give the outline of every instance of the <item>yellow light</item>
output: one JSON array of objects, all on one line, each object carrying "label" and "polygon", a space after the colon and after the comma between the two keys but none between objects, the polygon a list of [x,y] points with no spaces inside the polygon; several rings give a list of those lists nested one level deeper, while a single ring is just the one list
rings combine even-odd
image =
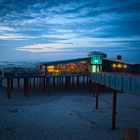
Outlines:
[{"label": "yellow light", "polygon": [[54,66],[49,66],[47,67],[48,71],[49,72],[53,72],[54,70]]},{"label": "yellow light", "polygon": [[118,64],[117,66],[118,68],[122,68],[122,64]]},{"label": "yellow light", "polygon": [[114,69],[115,67],[116,69],[116,64],[115,63],[112,65]]},{"label": "yellow light", "polygon": [[126,63],[125,65],[124,63],[123,68],[125,68],[126,70],[127,66]]}]

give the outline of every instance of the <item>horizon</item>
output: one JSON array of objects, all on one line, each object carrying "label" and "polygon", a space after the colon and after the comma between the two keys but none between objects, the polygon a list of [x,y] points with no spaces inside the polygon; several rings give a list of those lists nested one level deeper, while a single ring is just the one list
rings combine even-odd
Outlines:
[{"label": "horizon", "polygon": [[20,1],[16,0],[7,1],[9,0],[0,0],[0,4],[1,10],[0,15],[0,62],[8,62],[13,61],[17,62],[50,61],[79,58],[86,57],[89,52],[94,51],[100,51],[106,53],[108,58],[116,58],[117,55],[122,55],[122,60],[131,62],[140,63],[140,25],[140,2],[137,0],[132,1],[130,0],[126,0],[124,1],[120,0],[116,2],[112,0],[70,0],[47,0],[49,1],[41,0],[33,0],[35,1],[27,0]]}]

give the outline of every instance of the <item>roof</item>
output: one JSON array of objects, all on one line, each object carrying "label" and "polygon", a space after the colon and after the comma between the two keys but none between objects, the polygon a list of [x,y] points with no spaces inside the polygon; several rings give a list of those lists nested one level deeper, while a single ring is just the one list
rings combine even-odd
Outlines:
[{"label": "roof", "polygon": [[56,61],[44,62],[38,64],[40,65],[52,65],[63,64],[76,62],[83,61],[89,61],[90,59],[90,57],[84,57],[86,58],[80,58],[74,59],[64,60]]},{"label": "roof", "polygon": [[106,56],[108,55],[104,53],[99,51],[92,51],[94,52],[89,52],[89,55],[99,55]]},{"label": "roof", "polygon": [[105,60],[111,61],[114,62],[118,62],[127,64],[134,65],[138,63],[126,62],[128,61],[126,61],[114,59],[106,58],[102,58]]}]

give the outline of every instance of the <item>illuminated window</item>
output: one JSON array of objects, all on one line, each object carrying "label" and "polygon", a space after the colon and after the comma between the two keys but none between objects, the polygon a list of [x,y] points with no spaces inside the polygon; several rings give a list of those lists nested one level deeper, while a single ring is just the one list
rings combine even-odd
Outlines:
[{"label": "illuminated window", "polygon": [[126,70],[127,66],[126,63],[125,65],[124,63],[123,68],[125,68]]},{"label": "illuminated window", "polygon": [[102,59],[99,55],[98,57],[94,56],[93,56],[91,60],[91,64],[102,64]]},{"label": "illuminated window", "polygon": [[115,67],[116,69],[116,64],[115,63],[112,65],[114,69]]},{"label": "illuminated window", "polygon": [[96,72],[96,65],[92,65],[92,71],[93,73]]},{"label": "illuminated window", "polygon": [[48,71],[49,72],[54,72],[54,66],[49,66],[47,67]]},{"label": "illuminated window", "polygon": [[117,66],[118,68],[122,68],[122,64],[118,64]]}]

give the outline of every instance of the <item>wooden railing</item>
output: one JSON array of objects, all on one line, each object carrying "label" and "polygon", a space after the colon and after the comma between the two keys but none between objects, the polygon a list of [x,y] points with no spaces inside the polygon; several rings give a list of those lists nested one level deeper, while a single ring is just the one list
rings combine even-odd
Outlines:
[{"label": "wooden railing", "polygon": [[108,73],[103,72],[99,73],[94,73],[90,75],[90,78],[92,81],[105,86],[118,91],[129,93],[139,93],[140,95],[140,75],[127,74],[117,73]]}]

